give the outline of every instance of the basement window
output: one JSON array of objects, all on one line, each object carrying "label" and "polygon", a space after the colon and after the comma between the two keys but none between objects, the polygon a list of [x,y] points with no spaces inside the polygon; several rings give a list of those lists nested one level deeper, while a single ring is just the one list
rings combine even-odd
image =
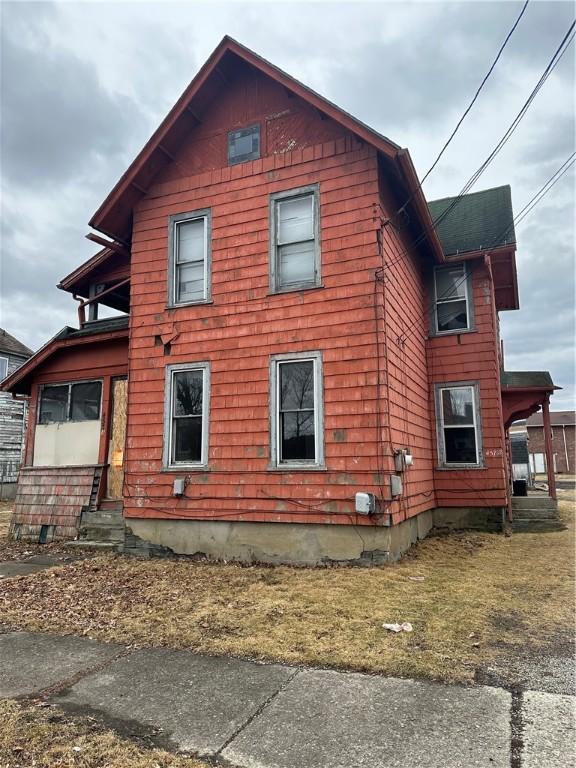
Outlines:
[{"label": "basement window", "polygon": [[270,289],[274,292],[312,288],[320,285],[319,209],[318,185],[285,192],[273,194],[270,199],[271,245],[270,264],[271,268]]},{"label": "basement window", "polygon": [[455,384],[453,385],[436,385],[436,407],[438,438],[439,462],[441,467],[450,468],[469,468],[480,467],[482,463],[478,384]]},{"label": "basement window", "polygon": [[464,263],[436,268],[434,274],[435,322],[435,333],[440,334],[466,331],[471,329],[471,317],[469,296],[470,291],[468,271]]},{"label": "basement window", "polygon": [[170,307],[207,302],[210,298],[210,210],[205,210],[171,216],[170,221],[169,266],[170,273],[168,302]]},{"label": "basement window", "polygon": [[323,412],[321,356],[319,352],[296,355],[291,354],[274,356],[271,360],[271,399],[273,416],[272,420],[271,451],[273,465],[277,467],[291,466],[306,467],[317,467],[323,464]]},{"label": "basement window", "polygon": [[209,381],[209,364],[205,362],[186,365],[167,366],[166,373],[165,437],[164,442],[164,464],[166,468],[191,467],[205,467],[207,463],[208,443]]},{"label": "basement window", "polygon": [[228,164],[232,165],[241,163],[260,158],[260,125],[255,125],[249,127],[233,131],[228,134]]},{"label": "basement window", "polygon": [[98,420],[100,416],[102,385],[101,381],[92,381],[53,385],[45,385],[41,388],[40,397],[38,423],[43,424]]}]

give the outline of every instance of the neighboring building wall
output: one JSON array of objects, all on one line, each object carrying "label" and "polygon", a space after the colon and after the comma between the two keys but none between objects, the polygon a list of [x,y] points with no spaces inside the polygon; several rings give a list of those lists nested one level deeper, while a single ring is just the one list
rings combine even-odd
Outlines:
[{"label": "neighboring building wall", "polygon": [[[553,453],[555,457],[555,469],[557,473],[576,474],[575,464],[576,456],[576,426],[572,425],[552,425],[552,439]],[[543,427],[539,426],[536,427],[528,426],[528,444],[530,454],[541,454],[545,456],[545,443]]]},{"label": "neighboring building wall", "polygon": [[[192,152],[185,147],[166,177],[154,185],[135,210],[132,246],[130,370],[125,513],[127,517],[188,517],[270,522],[367,523],[354,514],[354,492],[367,490],[381,496],[376,415],[377,358],[374,319],[374,273],[380,262],[378,247],[378,170],[375,150],[350,139],[339,139],[192,176]],[[325,470],[270,470],[269,363],[271,355],[319,350],[323,354]],[[269,295],[269,194],[319,182],[323,288]],[[210,361],[211,369],[209,470],[205,471],[162,471],[165,366],[171,364]],[[166,310],[167,290],[168,217],[176,213],[212,208],[212,304]],[[294,114],[294,124],[286,138],[285,148],[309,143],[310,138],[335,129],[315,116],[315,130],[310,130],[310,110],[276,86],[268,85],[261,103],[247,101],[241,89],[222,99],[210,124],[220,132],[220,146],[225,147],[225,133],[239,123],[248,124],[267,114]],[[185,475],[190,479],[186,497],[176,498],[171,494],[174,477]],[[171,338],[168,355],[161,338]],[[307,115],[306,121],[296,120],[296,114]]]},{"label": "neighboring building wall", "polygon": [[[483,457],[484,467],[471,469],[436,469],[434,474],[437,502],[438,507],[476,507],[485,506],[504,507],[507,502],[507,468],[501,396],[498,333],[493,286],[489,271],[481,259],[468,263],[471,270],[474,302],[474,326],[475,330],[430,338],[428,342],[428,363],[431,392],[430,403],[431,413],[435,413],[434,385],[452,382],[475,382],[479,383]],[[437,445],[435,441],[434,450],[437,463]]]},{"label": "neighboring building wall", "polygon": [[[4,484],[16,482],[19,468],[22,460],[26,428],[27,410],[25,401],[14,399],[10,393],[0,392],[0,483]],[[10,374],[22,365],[26,358],[0,351],[0,356],[8,359],[8,374]]]}]

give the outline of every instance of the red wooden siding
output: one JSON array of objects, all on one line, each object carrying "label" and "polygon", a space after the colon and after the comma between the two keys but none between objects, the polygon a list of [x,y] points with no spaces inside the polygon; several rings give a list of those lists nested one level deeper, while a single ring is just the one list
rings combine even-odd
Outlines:
[{"label": "red wooden siding", "polygon": [[[434,383],[469,381],[479,383],[484,468],[465,470],[435,470],[435,485],[438,506],[505,506],[507,493],[505,443],[500,388],[500,356],[497,321],[494,304],[494,292],[490,274],[483,261],[479,259],[468,263],[472,273],[474,304],[475,332],[431,338],[428,343],[428,368],[431,387],[430,398],[431,414],[435,412],[434,395]],[[436,442],[434,448],[437,467]]]}]

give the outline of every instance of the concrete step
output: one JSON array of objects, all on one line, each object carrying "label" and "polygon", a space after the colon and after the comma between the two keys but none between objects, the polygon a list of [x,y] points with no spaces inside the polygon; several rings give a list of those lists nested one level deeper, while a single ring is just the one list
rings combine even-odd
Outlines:
[{"label": "concrete step", "polygon": [[95,510],[95,511],[84,512],[82,516],[82,524],[99,526],[100,525],[106,526],[109,525],[119,525],[124,526],[124,519],[121,512],[112,512]]},{"label": "concrete step", "polygon": [[558,519],[558,514],[555,509],[547,508],[542,509],[538,508],[523,508],[513,510],[514,519],[518,518],[529,519]]},{"label": "concrete step", "polygon": [[539,496],[529,495],[525,497],[519,496],[512,496],[512,505],[513,509],[536,508],[557,509],[557,501],[547,496]]},{"label": "concrete step", "polygon": [[89,540],[107,542],[105,541],[118,542],[123,542],[125,533],[124,526],[89,526],[81,525],[79,534],[81,540]]},{"label": "concrete step", "polygon": [[90,549],[106,551],[114,551],[121,552],[123,547],[122,543],[114,542],[95,541],[87,539],[80,539],[75,541],[69,542],[69,546],[85,549]]},{"label": "concrete step", "polygon": [[521,519],[515,518],[512,523],[512,529],[513,533],[543,533],[566,530],[566,526],[559,520],[547,519]]}]

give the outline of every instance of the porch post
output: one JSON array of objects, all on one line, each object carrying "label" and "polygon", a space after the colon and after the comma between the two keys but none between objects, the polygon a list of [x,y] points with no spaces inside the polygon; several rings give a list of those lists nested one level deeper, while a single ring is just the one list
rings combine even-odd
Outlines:
[{"label": "porch post", "polygon": [[551,426],[549,408],[549,395],[547,394],[542,404],[543,414],[543,422],[545,443],[545,447],[549,496],[555,500],[557,497],[554,470],[554,462]]}]

